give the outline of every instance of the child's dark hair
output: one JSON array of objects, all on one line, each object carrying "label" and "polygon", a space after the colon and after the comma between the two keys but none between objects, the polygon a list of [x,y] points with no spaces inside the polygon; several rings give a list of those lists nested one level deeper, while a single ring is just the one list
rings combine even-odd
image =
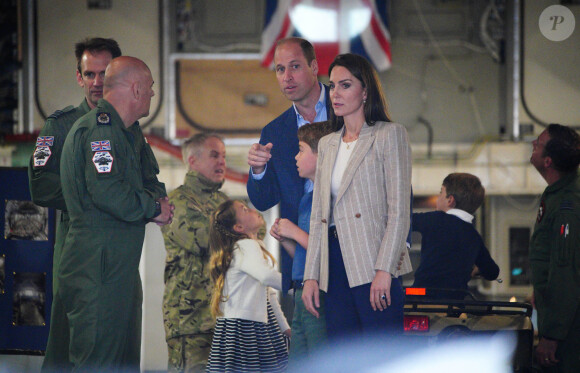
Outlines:
[{"label": "child's dark hair", "polygon": [[[209,265],[210,277],[214,285],[214,289],[210,306],[213,317],[221,315],[220,308],[220,302],[227,300],[227,296],[222,295],[225,283],[225,275],[231,264],[236,242],[242,239],[248,238],[247,234],[235,232],[234,226],[237,222],[236,212],[234,204],[237,200],[227,200],[220,205],[212,215],[210,220],[209,239],[209,244],[211,252],[211,256]],[[264,258],[270,258],[274,264],[275,260],[270,253],[261,245]]]},{"label": "child's dark hair", "polygon": [[317,153],[319,140],[323,137],[333,132],[334,132],[332,125],[330,121],[325,121],[321,122],[309,123],[302,126],[298,128],[298,139],[303,142],[309,145],[313,153]]},{"label": "child's dark hair", "polygon": [[472,214],[482,205],[485,194],[485,190],[481,183],[480,179],[476,176],[468,173],[450,173],[443,181],[443,185],[446,190],[447,196],[453,195],[456,205],[454,207],[460,209]]}]

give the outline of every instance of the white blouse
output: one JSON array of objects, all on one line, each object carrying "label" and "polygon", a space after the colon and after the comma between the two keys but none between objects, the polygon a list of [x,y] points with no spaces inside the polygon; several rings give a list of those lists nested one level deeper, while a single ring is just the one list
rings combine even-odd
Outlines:
[{"label": "white blouse", "polygon": [[[331,180],[331,206],[333,206],[341,184],[342,179],[350,158],[351,154],[357,143],[358,139],[348,143],[345,143],[341,137],[339,149],[337,155],[332,173]],[[334,218],[331,212],[330,221],[330,226],[334,226]]]}]

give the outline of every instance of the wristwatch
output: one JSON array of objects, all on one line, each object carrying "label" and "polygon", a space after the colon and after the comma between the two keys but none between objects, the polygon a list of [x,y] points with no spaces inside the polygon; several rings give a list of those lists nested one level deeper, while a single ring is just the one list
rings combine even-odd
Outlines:
[{"label": "wristwatch", "polygon": [[157,200],[155,200],[155,211],[153,217],[152,215],[152,219],[155,218],[160,215],[162,211],[160,202]]}]

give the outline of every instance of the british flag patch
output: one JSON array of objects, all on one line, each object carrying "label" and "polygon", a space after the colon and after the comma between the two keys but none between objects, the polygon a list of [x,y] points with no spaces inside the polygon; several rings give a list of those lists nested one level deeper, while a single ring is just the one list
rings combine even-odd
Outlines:
[{"label": "british flag patch", "polygon": [[42,136],[37,138],[36,146],[53,146],[54,138],[53,136]]},{"label": "british flag patch", "polygon": [[97,141],[91,142],[91,147],[93,152],[111,150],[110,142],[109,140],[106,140],[102,141]]}]

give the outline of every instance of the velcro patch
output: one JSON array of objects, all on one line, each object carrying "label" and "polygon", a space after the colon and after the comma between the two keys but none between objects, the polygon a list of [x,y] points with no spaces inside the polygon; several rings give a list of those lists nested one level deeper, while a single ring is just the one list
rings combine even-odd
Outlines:
[{"label": "velcro patch", "polygon": [[101,113],[97,113],[97,124],[100,125],[110,125],[110,114],[105,112],[99,112]]},{"label": "velcro patch", "polygon": [[49,146],[37,146],[35,149],[33,156],[34,158],[34,166],[37,167],[44,167],[47,163],[51,155],[51,150]]},{"label": "velcro patch", "polygon": [[108,151],[100,151],[95,153],[92,159],[98,173],[110,173],[112,169],[113,161],[114,159]]},{"label": "velcro patch", "polygon": [[36,146],[53,146],[54,138],[53,136],[40,136],[42,137],[38,137],[36,142]]},{"label": "velcro patch", "polygon": [[110,141],[108,140],[105,140],[101,141],[97,141],[91,142],[91,147],[93,152],[100,151],[104,151],[111,150]]}]

